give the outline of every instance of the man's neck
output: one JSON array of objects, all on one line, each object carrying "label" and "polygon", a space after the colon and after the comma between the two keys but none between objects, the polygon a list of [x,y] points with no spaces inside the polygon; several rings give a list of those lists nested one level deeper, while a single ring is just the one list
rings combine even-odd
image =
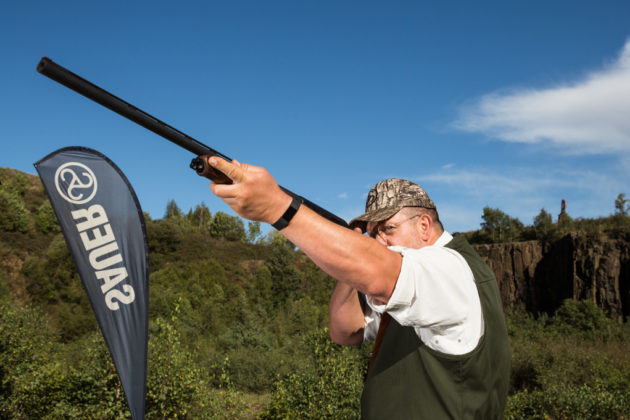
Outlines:
[{"label": "man's neck", "polygon": [[433,229],[429,241],[428,240],[427,245],[434,245],[440,237],[444,232],[443,230],[438,230],[440,231]]}]

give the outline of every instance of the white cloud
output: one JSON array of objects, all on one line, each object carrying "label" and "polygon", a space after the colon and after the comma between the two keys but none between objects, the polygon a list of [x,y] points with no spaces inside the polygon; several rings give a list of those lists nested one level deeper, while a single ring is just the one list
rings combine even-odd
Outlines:
[{"label": "white cloud", "polygon": [[496,92],[483,96],[461,112],[460,118],[454,123],[455,128],[465,131],[482,133],[496,139],[509,142],[536,143],[547,141],[565,152],[582,154],[601,153],[630,152],[630,118],[628,114],[630,107],[630,40],[628,40],[616,60],[603,68],[573,83],[549,88],[520,90],[508,92]]},{"label": "white cloud", "polygon": [[348,199],[348,194],[344,192],[345,193],[341,193],[337,195],[337,198],[342,199]]}]

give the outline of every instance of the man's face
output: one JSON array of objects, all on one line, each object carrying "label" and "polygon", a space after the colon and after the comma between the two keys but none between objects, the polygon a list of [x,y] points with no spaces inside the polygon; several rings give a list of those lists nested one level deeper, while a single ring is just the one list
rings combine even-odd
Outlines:
[{"label": "man's face", "polygon": [[426,245],[421,236],[422,230],[426,227],[424,223],[429,215],[423,214],[410,215],[402,211],[388,219],[380,223],[369,222],[367,226],[367,231],[369,235],[385,246],[401,246],[418,249]]}]

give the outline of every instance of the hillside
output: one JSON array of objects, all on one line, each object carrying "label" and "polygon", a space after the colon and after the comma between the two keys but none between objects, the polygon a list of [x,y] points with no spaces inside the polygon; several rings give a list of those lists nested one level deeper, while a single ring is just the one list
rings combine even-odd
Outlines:
[{"label": "hillside", "polygon": [[[210,288],[220,286],[231,298],[238,299],[240,294],[251,300],[271,299],[274,307],[285,304],[287,299],[308,296],[319,305],[325,305],[333,285],[333,280],[320,273],[306,257],[293,251],[292,246],[280,237],[256,238],[256,225],[246,232],[242,219],[219,213],[213,215],[202,205],[184,214],[172,201],[167,207],[167,218],[153,220],[145,214],[150,260],[151,316],[155,316],[168,309],[161,307],[179,299],[189,299],[201,305],[204,298],[211,300]],[[51,315],[51,320],[60,331],[76,327],[76,322],[94,327],[88,302],[82,291],[79,278],[38,177],[9,169],[0,168],[0,208],[0,273],[11,297],[22,303],[35,303]],[[86,321],[70,321],[64,317],[60,321],[57,317],[66,312]],[[75,336],[85,333],[84,329],[66,333]],[[204,224],[198,221],[200,213],[206,213]]]},{"label": "hillside", "polygon": [[[358,418],[360,392],[372,344],[349,348],[333,345],[328,337],[328,300],[335,283],[280,235],[260,238],[256,224],[246,227],[241,219],[200,206],[185,212],[169,201],[164,219],[146,221],[150,255],[149,353],[147,387],[147,418]],[[563,232],[545,240],[474,244],[497,275],[508,320],[513,366],[506,418],[584,418],[628,418],[630,409],[626,396],[630,385],[630,357],[625,349],[630,336],[627,325],[618,325],[628,314],[629,234],[623,229],[587,233]],[[126,418],[125,400],[78,276],[38,177],[0,167],[0,418]],[[468,235],[489,238],[487,231]]]},{"label": "hillside", "polygon": [[[590,299],[620,323],[630,314],[630,223],[620,224],[617,219],[612,229],[609,218],[601,221],[598,229],[591,228],[597,223],[590,221],[590,231],[556,231],[551,240],[546,231],[542,240],[516,240],[511,242],[477,243],[473,245],[494,271],[501,291],[505,310],[522,307],[533,313],[553,313],[565,299]],[[224,222],[214,224],[224,231],[211,233],[213,218],[208,208],[191,209],[187,216],[173,203],[168,203],[166,214],[172,216],[162,220],[147,220],[152,272],[159,272],[168,263],[188,264],[211,259],[221,266],[228,277],[233,279],[241,286],[248,286],[245,278],[255,276],[255,272],[269,255],[269,247],[248,243],[243,239],[247,236],[241,219],[220,213],[213,217]],[[16,200],[5,203],[0,222],[0,267],[6,274],[12,296],[23,302],[30,301],[33,289],[41,286],[30,285],[24,271],[24,264],[32,257],[42,255],[51,244],[61,241],[53,215],[38,177],[10,169],[0,169],[0,180],[3,190],[14,193],[23,203],[13,204]],[[195,229],[199,222],[193,220],[199,211],[207,212],[205,229]],[[465,234],[473,243],[485,234],[481,230]],[[537,233],[524,229],[521,237],[532,237]],[[231,235],[242,240],[234,241],[222,240]]]}]

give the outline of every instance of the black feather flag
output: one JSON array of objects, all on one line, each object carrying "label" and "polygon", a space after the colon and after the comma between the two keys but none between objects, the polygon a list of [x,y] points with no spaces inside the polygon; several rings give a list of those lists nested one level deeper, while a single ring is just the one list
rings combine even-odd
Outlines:
[{"label": "black feather flag", "polygon": [[144,218],[136,196],[126,177],[115,164],[99,152],[81,147],[68,147],[56,151],[34,164],[43,183],[88,296],[119,376],[133,419],[144,418],[146,387],[148,328],[148,250]]}]

